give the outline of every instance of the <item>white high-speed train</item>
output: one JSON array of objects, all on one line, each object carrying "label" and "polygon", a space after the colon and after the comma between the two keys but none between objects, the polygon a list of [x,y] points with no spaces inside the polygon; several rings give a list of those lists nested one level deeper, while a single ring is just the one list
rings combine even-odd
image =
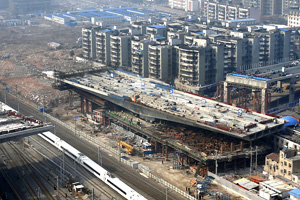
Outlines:
[{"label": "white high-speed train", "polygon": [[116,191],[121,195],[127,199],[132,200],[146,200],[146,198],[141,195],[123,182],[119,179],[115,177],[109,172],[96,163],[92,160],[76,149],[52,133],[50,132],[45,132],[38,135],[56,147],[60,150],[65,152],[68,156],[75,160],[85,168]]}]

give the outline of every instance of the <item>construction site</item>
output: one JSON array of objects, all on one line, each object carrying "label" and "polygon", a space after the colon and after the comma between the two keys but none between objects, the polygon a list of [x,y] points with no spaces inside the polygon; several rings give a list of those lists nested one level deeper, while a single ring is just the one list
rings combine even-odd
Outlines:
[{"label": "construction site", "polygon": [[[183,169],[189,166],[195,166],[195,172],[205,176],[207,170],[214,172],[226,172],[232,170],[236,171],[240,168],[245,168],[250,165],[250,152],[256,155],[258,165],[264,161],[264,157],[271,149],[264,141],[274,133],[280,131],[285,121],[276,117],[259,113],[243,108],[236,107],[215,101],[207,97],[185,93],[174,89],[160,82],[145,78],[137,77],[123,70],[109,72],[86,74],[82,76],[77,76],[83,73],[79,71],[65,73],[56,71],[47,73],[48,77],[55,80],[53,87],[65,90],[69,88],[69,102],[71,107],[74,99],[74,91],[79,94],[80,102],[80,112],[100,124],[102,128],[114,124],[131,133],[131,137],[127,137],[120,139],[129,145],[138,149],[141,156],[149,157],[158,153],[166,160],[174,160],[174,168]],[[113,144],[119,144],[120,138],[115,138]],[[130,147],[124,148],[131,153]],[[138,148],[144,146],[144,149]],[[143,145],[145,143],[150,145]]]}]

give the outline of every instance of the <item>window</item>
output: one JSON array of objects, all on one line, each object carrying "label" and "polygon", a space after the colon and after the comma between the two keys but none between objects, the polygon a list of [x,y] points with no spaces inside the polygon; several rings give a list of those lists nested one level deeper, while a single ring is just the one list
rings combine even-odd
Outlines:
[{"label": "window", "polygon": [[267,161],[267,165],[269,165],[269,161]]},{"label": "window", "polygon": [[284,173],[285,175],[287,171],[285,170],[287,169],[284,169]]},{"label": "window", "polygon": [[291,171],[288,171],[288,175],[290,176],[291,175]]},{"label": "window", "polygon": [[284,166],[287,166],[287,162],[285,160],[284,162]]},{"label": "window", "polygon": [[291,168],[291,163],[289,163],[289,168]]}]

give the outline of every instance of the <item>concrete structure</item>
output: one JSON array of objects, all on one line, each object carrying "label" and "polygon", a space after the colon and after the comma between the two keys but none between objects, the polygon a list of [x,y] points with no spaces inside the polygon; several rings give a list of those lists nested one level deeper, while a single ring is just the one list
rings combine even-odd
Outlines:
[{"label": "concrete structure", "polygon": [[168,82],[172,80],[172,73],[174,69],[172,67],[172,47],[168,45],[149,45],[148,54],[149,62],[148,60],[149,67],[149,71],[148,73],[150,78],[156,79]]},{"label": "concrete structure", "polygon": [[162,25],[151,25],[147,27],[146,30],[146,34],[151,35],[165,37],[166,39],[167,35],[167,27]]},{"label": "concrete structure", "polygon": [[25,14],[39,12],[45,12],[50,10],[52,1],[50,0],[9,0],[9,8],[11,12],[17,15],[20,14]]},{"label": "concrete structure", "polygon": [[53,129],[53,126],[26,116],[20,114],[10,107],[1,102],[0,103],[0,143],[1,143],[13,140],[21,139],[21,138],[33,135],[47,131]]},{"label": "concrete structure", "polygon": [[[284,81],[290,83],[289,96],[289,102],[294,102],[295,86],[295,79],[297,75],[282,76],[278,74],[276,74],[280,77],[268,78],[262,78],[258,76],[253,76],[237,74],[227,74],[226,79],[224,83],[224,101],[230,103],[231,103],[231,93],[232,87],[243,88],[252,90],[253,100],[253,107],[255,110],[259,110],[264,113],[270,108],[271,98],[271,92],[270,88],[272,83],[278,83],[279,87],[282,87],[282,82]],[[244,99],[246,94],[239,93],[239,102],[241,106],[245,106],[246,99]]]},{"label": "concrete structure", "polygon": [[70,18],[66,16],[53,14],[52,17],[52,21],[60,24],[65,24],[71,21],[71,18]]},{"label": "concrete structure", "polygon": [[144,77],[149,77],[149,69],[148,50],[148,46],[152,43],[148,40],[144,40],[142,41],[132,41],[132,48],[131,46],[132,54],[132,72]]},{"label": "concrete structure", "polygon": [[91,23],[96,25],[100,25],[100,23],[102,23],[106,25],[114,25],[120,23],[124,21],[124,17],[123,16],[119,16],[111,15],[113,16],[108,16],[92,17],[91,19]]},{"label": "concrete structure", "polygon": [[[174,90],[170,90],[168,86],[146,78],[140,80],[129,74],[121,71],[117,71],[117,75],[105,74],[101,74],[101,76],[91,76],[87,79],[73,79],[68,80],[58,78],[56,83],[62,86],[66,84],[111,102],[139,115],[148,118],[166,120],[198,127],[251,141],[270,135],[279,130],[283,124],[283,120],[277,119],[273,117],[249,111],[244,111],[229,105],[214,101],[210,99]],[[124,95],[127,99],[125,102]],[[115,77],[112,80],[111,76]]]},{"label": "concrete structure", "polygon": [[290,200],[299,200],[300,198],[300,189],[299,188],[297,189],[292,190],[289,192],[290,196]]},{"label": "concrete structure", "polygon": [[125,66],[130,67],[131,65],[131,36],[125,36],[119,35],[121,36],[110,36],[110,43],[111,61],[111,65],[117,67],[121,66]]}]

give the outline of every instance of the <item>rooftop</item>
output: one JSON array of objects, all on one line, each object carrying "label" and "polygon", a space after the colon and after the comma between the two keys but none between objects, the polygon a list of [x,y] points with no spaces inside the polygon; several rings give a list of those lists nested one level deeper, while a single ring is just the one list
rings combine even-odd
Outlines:
[{"label": "rooftop", "polygon": [[272,153],[266,156],[267,158],[273,160],[271,161],[279,162],[279,154],[277,153]]}]

